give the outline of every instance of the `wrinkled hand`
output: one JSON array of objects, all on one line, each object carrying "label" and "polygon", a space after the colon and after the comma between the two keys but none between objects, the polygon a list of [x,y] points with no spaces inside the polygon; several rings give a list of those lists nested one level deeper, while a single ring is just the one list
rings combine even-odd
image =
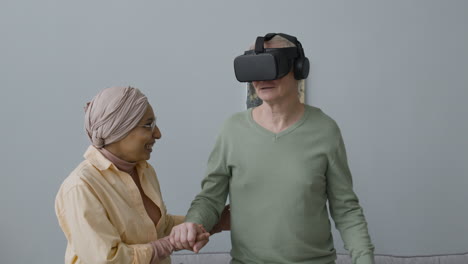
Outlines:
[{"label": "wrinkled hand", "polygon": [[187,222],[178,225],[173,228],[169,236],[170,242],[174,246],[176,250],[180,250],[184,249],[193,251],[193,252],[197,253],[208,243],[210,234],[204,229],[202,225],[200,225],[195,223]]},{"label": "wrinkled hand", "polygon": [[213,234],[218,233],[225,230],[231,230],[230,217],[230,205],[226,205],[222,213],[218,222],[212,229],[209,234]]},{"label": "wrinkled hand", "polygon": [[159,263],[159,261],[166,258],[171,255],[174,250],[175,250],[174,246],[170,243],[169,237],[164,237],[164,238],[154,241],[150,242],[153,248],[153,256],[151,262],[151,264]]}]

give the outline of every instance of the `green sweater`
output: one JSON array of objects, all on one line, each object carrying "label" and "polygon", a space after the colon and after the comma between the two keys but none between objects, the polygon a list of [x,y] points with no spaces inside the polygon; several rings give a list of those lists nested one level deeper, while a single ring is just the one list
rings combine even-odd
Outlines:
[{"label": "green sweater", "polygon": [[345,244],[345,248],[350,252],[354,263],[364,264],[373,263],[373,250],[362,209],[352,188],[352,180],[346,157],[345,147],[337,124],[319,109],[306,105],[302,118],[287,129],[277,134],[267,130],[259,125],[252,119],[252,109],[234,115],[225,122],[208,161],[207,175],[202,184],[202,192],[194,199],[185,221],[203,224],[209,231],[218,220],[229,193],[231,208],[231,217],[232,263],[334,263],[336,257],[327,207],[328,199],[330,214],[333,218]]}]

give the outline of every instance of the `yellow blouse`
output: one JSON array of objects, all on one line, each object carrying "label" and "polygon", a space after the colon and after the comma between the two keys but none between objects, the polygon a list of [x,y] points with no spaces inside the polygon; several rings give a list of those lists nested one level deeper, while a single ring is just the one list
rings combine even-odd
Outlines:
[{"label": "yellow blouse", "polygon": [[[168,214],[161,195],[159,183],[154,168],[145,161],[139,162],[136,167],[137,171],[144,193],[160,208],[161,217],[156,227],[146,211],[138,188],[129,174],[118,170],[116,166],[108,160],[94,147],[90,146],[84,155],[85,159],[64,181],[56,197],[55,210],[60,225],[68,241],[65,257],[65,263],[87,263],[91,264],[108,263],[122,263],[149,264],[153,253],[152,245],[146,244],[168,235],[173,227],[185,221],[183,216],[176,216]],[[162,264],[170,263],[170,257],[160,262]]]}]

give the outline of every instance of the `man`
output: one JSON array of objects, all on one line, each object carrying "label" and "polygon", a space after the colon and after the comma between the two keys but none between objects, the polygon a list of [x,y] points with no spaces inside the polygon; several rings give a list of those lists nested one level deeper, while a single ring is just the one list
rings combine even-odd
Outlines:
[{"label": "man", "polygon": [[352,188],[352,179],[348,166],[344,144],[337,124],[319,109],[300,103],[298,96],[298,82],[308,77],[309,64],[299,41],[293,36],[271,33],[256,39],[255,48],[236,58],[234,63],[237,80],[252,82],[258,96],[264,102],[259,106],[234,115],[224,123],[208,162],[207,174],[202,183],[202,190],[192,203],[184,223],[173,228],[170,240],[179,248],[194,249],[197,253],[199,248],[193,248],[198,233],[196,225],[201,224],[207,230],[211,230],[221,213],[229,193],[231,218],[232,263],[334,263],[336,257],[326,203],[329,202],[330,213],[334,220],[354,263],[364,264],[373,263],[373,250],[362,209]]}]

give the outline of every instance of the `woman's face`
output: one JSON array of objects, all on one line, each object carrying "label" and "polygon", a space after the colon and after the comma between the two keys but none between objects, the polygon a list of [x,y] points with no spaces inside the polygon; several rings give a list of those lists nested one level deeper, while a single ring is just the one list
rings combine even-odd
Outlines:
[{"label": "woman's face", "polygon": [[156,118],[150,105],[148,105],[146,112],[136,127],[132,129],[126,137],[105,147],[108,150],[123,160],[130,162],[137,162],[149,159],[156,140],[161,138],[161,133],[158,127],[155,125],[153,130],[151,127],[152,122],[156,122]]}]

